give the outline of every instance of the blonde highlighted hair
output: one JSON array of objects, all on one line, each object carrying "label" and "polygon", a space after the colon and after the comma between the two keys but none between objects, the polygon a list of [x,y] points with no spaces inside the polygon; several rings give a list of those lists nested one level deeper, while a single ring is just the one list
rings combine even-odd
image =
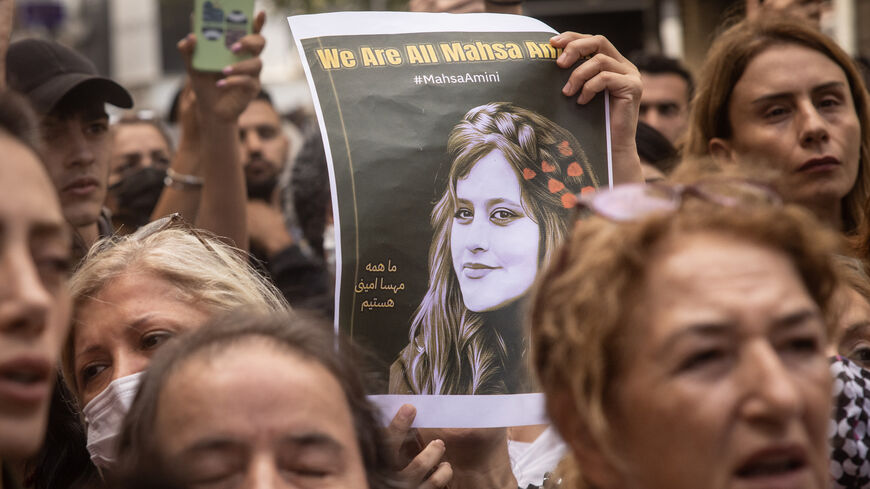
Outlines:
[{"label": "blonde highlighted hair", "polygon": [[[247,263],[246,255],[205,231],[179,228],[168,228],[140,238],[135,233],[130,236],[106,238],[93,246],[81,266],[72,277],[69,284],[76,311],[117,278],[132,273],[146,273],[167,281],[179,290],[182,298],[198,304],[213,314],[243,307],[277,313],[289,310],[289,305],[279,290]],[[64,378],[74,393],[79,394],[73,363],[73,345],[77,325],[74,321],[61,358]]]}]

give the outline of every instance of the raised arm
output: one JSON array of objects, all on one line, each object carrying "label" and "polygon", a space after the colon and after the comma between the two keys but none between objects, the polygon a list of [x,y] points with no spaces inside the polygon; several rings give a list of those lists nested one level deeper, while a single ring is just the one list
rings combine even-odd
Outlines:
[{"label": "raised arm", "polygon": [[189,222],[196,222],[200,202],[202,186],[197,180],[202,181],[200,158],[200,138],[195,96],[188,80],[179,99],[179,123],[181,129],[179,143],[171,162],[170,167],[172,177],[167,179],[168,184],[162,193],[151,216],[153,220],[175,212],[179,213]]},{"label": "raised arm", "polygon": [[589,58],[574,69],[562,91],[564,95],[571,97],[577,96],[577,103],[586,104],[599,93],[608,90],[610,94],[611,135],[614,184],[644,182],[635,140],[642,89],[640,74],[636,67],[622,55],[605,37],[566,32],[553,37],[550,41],[553,46],[565,49],[557,61],[558,66],[570,70],[580,59]]},{"label": "raised arm", "polygon": [[195,222],[196,226],[213,232],[227,239],[240,249],[248,250],[248,241],[246,219],[246,192],[244,176],[240,158],[237,118],[259,91],[259,75],[262,65],[259,55],[265,44],[265,39],[259,33],[265,21],[265,14],[260,11],[254,22],[254,34],[243,37],[234,47],[237,51],[246,51],[255,56],[225,68],[222,73],[205,73],[194,70],[190,64],[196,41],[195,36],[191,34],[179,43],[179,49],[185,60],[195,96],[200,133],[200,161],[203,183],[199,208]]}]

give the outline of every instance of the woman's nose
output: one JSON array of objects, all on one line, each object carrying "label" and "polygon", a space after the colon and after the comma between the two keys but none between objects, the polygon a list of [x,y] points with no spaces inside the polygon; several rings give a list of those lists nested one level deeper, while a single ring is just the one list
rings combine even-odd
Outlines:
[{"label": "woman's nose", "polygon": [[802,400],[800,390],[797,384],[798,378],[783,363],[779,354],[771,344],[762,344],[754,347],[743,356],[741,368],[742,374],[739,380],[743,394],[743,414],[747,419],[768,424],[784,424],[802,411]]},{"label": "woman's nose", "polygon": [[489,241],[490,241],[488,221],[484,216],[475,215],[471,223],[468,225],[466,246],[470,251],[475,252],[485,251],[489,249]]},{"label": "woman's nose", "polygon": [[802,146],[809,146],[827,141],[829,136],[828,129],[828,122],[813,103],[806,101],[799,109],[800,118],[799,139]]}]

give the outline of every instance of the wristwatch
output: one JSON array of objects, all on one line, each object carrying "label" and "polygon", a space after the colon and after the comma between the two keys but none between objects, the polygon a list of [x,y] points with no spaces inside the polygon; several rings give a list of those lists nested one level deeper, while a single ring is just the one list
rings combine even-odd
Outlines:
[{"label": "wristwatch", "polygon": [[178,190],[197,190],[202,188],[203,184],[203,178],[198,176],[181,174],[177,173],[170,168],[169,168],[164,179],[164,186]]}]

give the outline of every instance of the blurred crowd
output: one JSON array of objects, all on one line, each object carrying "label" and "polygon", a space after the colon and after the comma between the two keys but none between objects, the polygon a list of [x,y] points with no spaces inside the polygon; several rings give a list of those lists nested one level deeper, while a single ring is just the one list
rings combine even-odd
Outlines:
[{"label": "blurred crowd", "polygon": [[[569,74],[561,93],[582,105],[609,92],[614,188],[572,197],[563,242],[539,253],[537,280],[524,295],[528,358],[552,424],[479,429],[414,429],[415,405],[403,405],[388,424],[366,396],[365,351],[334,333],[335,237],[327,160],[320,131],[313,121],[288,132],[270,95],[260,87],[263,12],[231,50],[250,56],[215,73],[192,68],[197,36],[187,35],[176,47],[188,70],[165,122],[136,104],[126,87],[100,74],[87,58],[60,43],[36,38],[9,42],[15,2],[0,0],[0,155],[0,309],[0,489],[145,488],[539,488],[870,488],[870,169],[870,95],[862,66],[818,29],[823,0],[760,1],[722,24],[699,72],[692,74],[680,60],[651,53],[621,53],[603,36],[564,32],[549,41],[563,52],[555,63]],[[522,13],[522,0],[410,0],[414,11]],[[413,345],[402,355],[411,363],[427,361]],[[422,395],[428,389],[409,381],[401,392]],[[111,124],[105,105],[128,111]],[[516,187],[526,208],[528,196],[518,173]],[[500,149],[493,149],[468,163],[471,169]]]}]

